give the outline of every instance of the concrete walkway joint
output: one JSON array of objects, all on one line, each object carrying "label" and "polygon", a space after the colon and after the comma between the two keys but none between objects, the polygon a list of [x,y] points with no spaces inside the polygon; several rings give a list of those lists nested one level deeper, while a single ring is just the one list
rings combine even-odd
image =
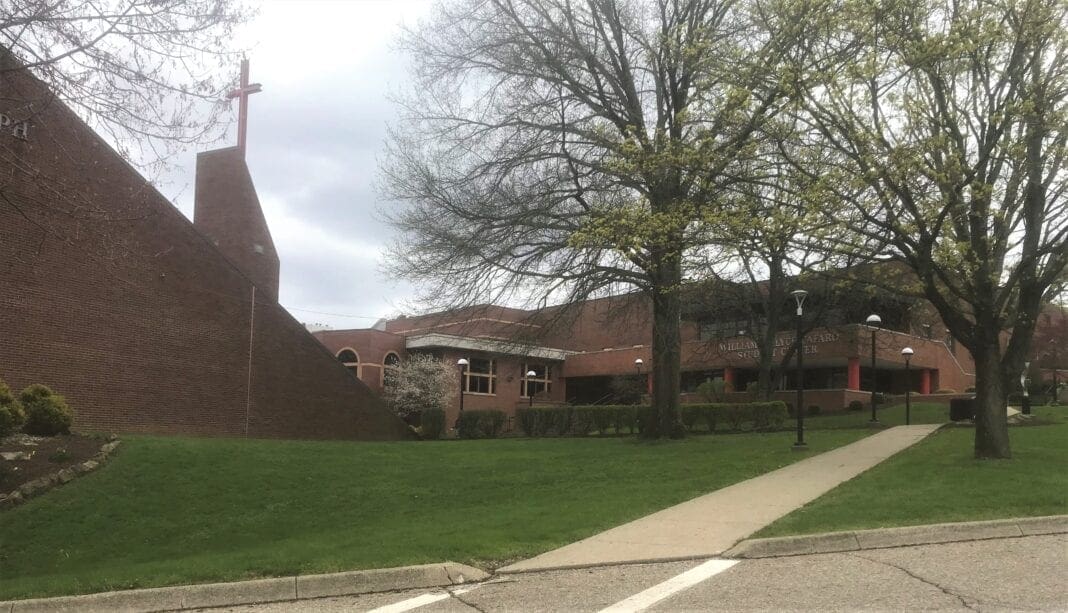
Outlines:
[{"label": "concrete walkway joint", "polygon": [[766,474],[729,486],[560,548],[500,569],[500,574],[621,564],[707,558],[719,555],[744,538],[926,437],[942,426],[938,424],[893,427],[850,444],[797,462]]}]

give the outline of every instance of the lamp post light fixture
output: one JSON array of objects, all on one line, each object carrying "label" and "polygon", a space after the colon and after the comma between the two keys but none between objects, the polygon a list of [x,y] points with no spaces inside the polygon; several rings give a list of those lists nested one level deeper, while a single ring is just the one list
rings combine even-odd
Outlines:
[{"label": "lamp post light fixture", "polygon": [[[642,380],[641,376],[642,372],[642,369],[644,362],[642,358],[635,358],[634,363],[638,376],[638,385],[642,387]],[[641,396],[639,394],[639,399]]]},{"label": "lamp post light fixture", "polygon": [[[465,358],[459,358],[456,363],[458,367],[460,375],[459,379],[460,383],[459,392],[460,390],[459,401],[459,414],[462,415],[464,408],[464,394],[465,390],[464,373],[470,362]],[[459,422],[459,416],[456,421]]]},{"label": "lamp post light fixture", "polygon": [[1058,353],[1058,346],[1055,338],[1051,338],[1048,342],[1052,345],[1053,359],[1053,396],[1052,400],[1054,405],[1059,404],[1059,389],[1058,370],[1059,366]]},{"label": "lamp post light fixture", "polygon": [[909,347],[906,347],[901,350],[901,355],[905,358],[906,381],[906,394],[905,398],[906,404],[906,425],[910,425],[910,411],[911,407],[910,398],[911,386],[912,388],[910,372],[910,359],[914,353],[913,349]]},{"label": "lamp post light fixture", "polygon": [[1031,415],[1031,406],[1028,388],[1028,371],[1030,366],[1030,362],[1024,362],[1024,369],[1020,376],[1020,380],[1022,391],[1022,403],[1021,412],[1025,415]]},{"label": "lamp post light fixture", "polygon": [[795,410],[796,419],[797,439],[793,446],[793,450],[804,450],[808,447],[804,441],[804,388],[803,365],[803,331],[802,326],[803,304],[808,294],[805,290],[798,289],[791,292],[791,296],[795,299],[797,307],[796,314],[796,348],[797,380],[796,405]]},{"label": "lamp post light fixture", "polygon": [[529,403],[529,407],[533,407],[533,399],[534,395],[531,389],[531,378],[535,377],[537,373],[533,370],[529,370],[525,373],[527,378],[526,385],[527,389],[526,390],[528,397]]},{"label": "lamp post light fixture", "polygon": [[876,384],[877,380],[876,371],[876,332],[882,321],[880,316],[876,314],[872,314],[867,317],[866,322],[871,328],[871,374],[872,380],[871,403],[871,418],[869,422],[870,425],[878,425],[879,423],[876,412]]}]

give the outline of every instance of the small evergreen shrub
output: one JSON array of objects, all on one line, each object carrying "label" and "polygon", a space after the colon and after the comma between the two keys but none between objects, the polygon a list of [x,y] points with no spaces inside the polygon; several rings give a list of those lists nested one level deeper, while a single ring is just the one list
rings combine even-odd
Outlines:
[{"label": "small evergreen shrub", "polygon": [[53,436],[63,433],[69,433],[73,420],[73,411],[66,402],[64,397],[56,394],[46,386],[38,384],[33,384],[24,389],[20,395],[20,400],[26,413],[26,421],[23,427],[24,432],[34,435],[43,436]]},{"label": "small evergreen shrub", "polygon": [[944,389],[939,389],[934,392],[936,394],[954,394],[957,392],[956,391],[950,388],[942,388]]},{"label": "small evergreen shrub", "polygon": [[853,412],[858,412],[864,410],[864,404],[859,400],[853,400],[848,404],[847,410]]},{"label": "small evergreen shrub", "polygon": [[586,436],[594,427],[595,423],[594,414],[599,411],[593,407],[576,407],[571,411],[570,434],[577,436]]},{"label": "small evergreen shrub", "polygon": [[59,448],[48,457],[49,462],[56,463],[63,463],[68,461],[73,457],[68,450],[64,448]]},{"label": "small evergreen shrub", "polygon": [[430,440],[439,440],[445,431],[446,419],[446,415],[444,410],[440,409],[425,409],[421,412],[420,435],[423,439]]},{"label": "small evergreen shrub", "polygon": [[807,416],[815,416],[819,415],[821,411],[821,407],[817,405],[810,405],[807,410]]},{"label": "small evergreen shrub", "polygon": [[970,386],[970,387],[965,388],[964,392],[966,393],[970,393],[974,394],[976,392],[976,388],[974,386]]},{"label": "small evergreen shrub", "polygon": [[0,380],[0,438],[6,437],[14,432],[24,424],[26,420],[26,415],[20,402],[15,398],[10,389],[4,381]]}]

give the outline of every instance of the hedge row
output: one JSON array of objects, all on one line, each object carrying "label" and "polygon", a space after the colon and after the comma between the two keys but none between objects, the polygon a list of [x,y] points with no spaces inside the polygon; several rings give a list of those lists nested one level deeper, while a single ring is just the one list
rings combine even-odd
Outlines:
[{"label": "hedge row", "polygon": [[[617,434],[641,432],[644,424],[654,416],[649,406],[618,405],[599,405],[595,406],[577,406],[522,408],[517,410],[516,416],[519,428],[528,437],[558,436],[585,436],[595,431],[603,435],[612,431]],[[712,432],[754,430],[774,430],[780,428],[788,416],[786,404],[780,401],[756,403],[727,403],[687,404],[681,406],[681,420],[689,431],[695,431],[700,428]]]},{"label": "hedge row", "polygon": [[496,438],[502,431],[507,419],[505,413],[500,410],[468,410],[461,413],[458,418],[457,425],[458,436],[465,439]]}]

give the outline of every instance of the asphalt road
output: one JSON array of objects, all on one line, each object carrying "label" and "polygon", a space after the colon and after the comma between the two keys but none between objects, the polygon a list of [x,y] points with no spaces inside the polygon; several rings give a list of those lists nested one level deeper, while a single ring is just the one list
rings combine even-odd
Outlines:
[{"label": "asphalt road", "polygon": [[801,610],[808,611],[901,610],[998,611],[1017,610],[1068,611],[1068,535],[1060,534],[852,552],[738,561],[699,561],[621,566],[498,576],[484,583],[445,590],[421,590],[219,609],[213,611],[253,612],[310,611],[323,612],[376,611],[380,613],[418,613],[521,611],[601,611],[607,609],[620,613],[643,611],[682,611]]}]

